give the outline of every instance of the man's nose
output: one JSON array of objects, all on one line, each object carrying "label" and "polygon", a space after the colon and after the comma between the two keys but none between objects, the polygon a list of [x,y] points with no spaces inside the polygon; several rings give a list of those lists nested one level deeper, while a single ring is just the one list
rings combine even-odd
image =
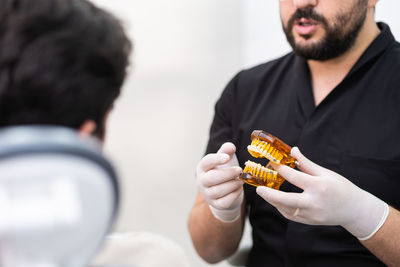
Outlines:
[{"label": "man's nose", "polygon": [[293,2],[294,7],[298,9],[306,8],[307,7],[311,7],[309,6],[313,7],[317,5],[318,4],[318,0],[292,0]]}]

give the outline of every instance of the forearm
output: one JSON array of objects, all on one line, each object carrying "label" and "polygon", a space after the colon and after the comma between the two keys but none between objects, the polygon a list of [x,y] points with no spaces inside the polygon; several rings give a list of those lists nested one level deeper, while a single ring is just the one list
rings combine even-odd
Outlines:
[{"label": "forearm", "polygon": [[390,207],[389,214],[385,222],[376,234],[366,241],[362,241],[362,244],[368,249],[377,257],[387,265],[395,267],[396,266],[400,266],[400,255],[399,251],[400,245],[400,212],[394,208]]},{"label": "forearm", "polygon": [[242,206],[241,217],[236,221],[229,223],[222,222],[214,217],[210,210],[208,203],[199,195],[198,198],[189,216],[188,226],[192,241],[197,252],[204,260],[210,263],[215,263],[225,259],[234,253],[237,249],[242,235],[244,222],[245,207],[244,203]]}]

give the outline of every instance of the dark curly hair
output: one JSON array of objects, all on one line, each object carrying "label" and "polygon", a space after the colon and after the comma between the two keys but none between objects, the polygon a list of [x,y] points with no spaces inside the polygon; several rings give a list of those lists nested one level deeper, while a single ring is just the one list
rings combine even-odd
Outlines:
[{"label": "dark curly hair", "polygon": [[24,124],[42,124],[61,125],[78,129],[85,120],[92,119],[97,125],[95,135],[102,138],[104,134],[104,119],[119,94],[125,77],[131,49],[131,44],[118,20],[107,12],[96,7],[86,0],[0,0],[0,127]]}]

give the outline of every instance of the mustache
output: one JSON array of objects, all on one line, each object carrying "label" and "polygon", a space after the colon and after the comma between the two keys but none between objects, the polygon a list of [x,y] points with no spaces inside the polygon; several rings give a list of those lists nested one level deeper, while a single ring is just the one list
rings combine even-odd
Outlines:
[{"label": "mustache", "polygon": [[316,12],[315,11],[312,7],[305,7],[307,8],[297,9],[296,11],[292,16],[289,21],[288,24],[288,26],[292,27],[294,25],[295,21],[299,20],[302,18],[309,19],[323,23],[323,24],[327,25],[327,22],[325,18],[321,15]]}]

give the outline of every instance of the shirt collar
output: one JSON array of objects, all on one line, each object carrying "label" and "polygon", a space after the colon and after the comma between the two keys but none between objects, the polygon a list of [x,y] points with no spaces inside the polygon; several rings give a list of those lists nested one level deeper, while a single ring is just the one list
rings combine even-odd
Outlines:
[{"label": "shirt collar", "polygon": [[307,62],[303,57],[295,56],[293,65],[294,75],[293,80],[292,80],[294,88],[297,88],[296,92],[299,106],[301,107],[301,111],[305,117],[309,117],[313,112],[315,108],[314,99],[312,89],[311,80],[311,76]]},{"label": "shirt collar", "polygon": [[377,23],[377,24],[381,32],[377,37],[371,44],[359,59],[350,71],[348,75],[347,76],[351,75],[366,64],[383,53],[386,49],[395,43],[395,39],[392,33],[391,32],[390,27],[386,24],[381,22]]},{"label": "shirt collar", "polygon": [[[295,71],[294,78],[296,82],[298,100],[302,111],[306,117],[310,116],[314,112],[315,108],[314,99],[312,91],[310,72],[307,62],[305,58],[299,56],[295,56],[294,62],[293,66]],[[362,55],[350,71],[346,77],[345,80],[355,72],[380,55],[388,48],[395,43],[395,39],[388,25],[384,23],[380,22],[376,23],[381,31],[377,37],[370,45]]]}]

